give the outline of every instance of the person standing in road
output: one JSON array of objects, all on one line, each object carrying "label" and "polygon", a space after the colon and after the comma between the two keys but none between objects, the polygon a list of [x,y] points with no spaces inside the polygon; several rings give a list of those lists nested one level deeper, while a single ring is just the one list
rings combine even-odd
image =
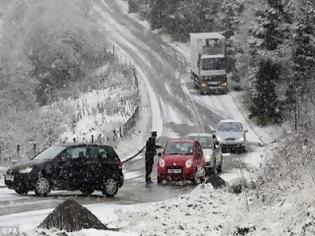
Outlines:
[{"label": "person standing in road", "polygon": [[162,146],[156,144],[157,131],[154,131],[152,132],[151,133],[151,138],[150,136],[146,143],[145,160],[146,178],[146,183],[149,184],[153,183],[151,179],[151,173],[153,168],[154,162],[154,157],[157,153],[156,149],[158,148],[162,148]]}]

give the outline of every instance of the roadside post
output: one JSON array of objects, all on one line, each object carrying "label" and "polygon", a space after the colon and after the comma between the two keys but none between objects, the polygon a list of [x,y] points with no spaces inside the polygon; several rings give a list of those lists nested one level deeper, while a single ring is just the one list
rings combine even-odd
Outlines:
[{"label": "roadside post", "polygon": [[115,128],[113,131],[113,141],[116,141],[117,137],[117,134]]},{"label": "roadside post", "polygon": [[99,134],[97,138],[97,141],[100,145],[102,142],[102,134]]},{"label": "roadside post", "polygon": [[37,153],[37,147],[36,143],[33,143],[33,156],[35,157]]},{"label": "roadside post", "polygon": [[122,132],[122,127],[120,125],[119,130],[119,137],[122,138],[123,137]]},{"label": "roadside post", "polygon": [[19,161],[20,157],[20,144],[17,144],[17,158]]}]

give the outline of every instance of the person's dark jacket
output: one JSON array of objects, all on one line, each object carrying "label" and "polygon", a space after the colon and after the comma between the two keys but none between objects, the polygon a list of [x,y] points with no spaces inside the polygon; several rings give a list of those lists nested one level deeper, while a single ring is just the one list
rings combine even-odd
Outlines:
[{"label": "person's dark jacket", "polygon": [[146,151],[145,155],[146,157],[146,161],[152,161],[153,163],[153,159],[154,157],[157,153],[157,148],[161,148],[161,146],[160,145],[156,145],[156,139],[153,137],[151,137],[147,140],[146,145]]}]

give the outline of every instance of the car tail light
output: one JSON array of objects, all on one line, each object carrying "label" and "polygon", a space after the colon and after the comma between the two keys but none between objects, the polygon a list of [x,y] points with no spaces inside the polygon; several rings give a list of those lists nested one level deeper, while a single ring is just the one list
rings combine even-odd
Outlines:
[{"label": "car tail light", "polygon": [[159,162],[159,166],[163,168],[165,166],[165,162],[162,158]]},{"label": "car tail light", "polygon": [[192,166],[192,160],[187,160],[185,164],[186,168],[191,168]]},{"label": "car tail light", "polygon": [[116,164],[116,166],[120,169],[122,169],[122,162],[121,161],[117,161]]}]

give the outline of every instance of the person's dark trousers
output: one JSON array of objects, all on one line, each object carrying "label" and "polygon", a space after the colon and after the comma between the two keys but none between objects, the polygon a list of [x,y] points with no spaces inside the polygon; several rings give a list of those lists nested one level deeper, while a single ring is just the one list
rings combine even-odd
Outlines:
[{"label": "person's dark trousers", "polygon": [[153,162],[150,160],[146,160],[145,164],[146,174],[146,181],[147,183],[151,181],[151,177],[150,176],[152,172],[153,166]]}]

